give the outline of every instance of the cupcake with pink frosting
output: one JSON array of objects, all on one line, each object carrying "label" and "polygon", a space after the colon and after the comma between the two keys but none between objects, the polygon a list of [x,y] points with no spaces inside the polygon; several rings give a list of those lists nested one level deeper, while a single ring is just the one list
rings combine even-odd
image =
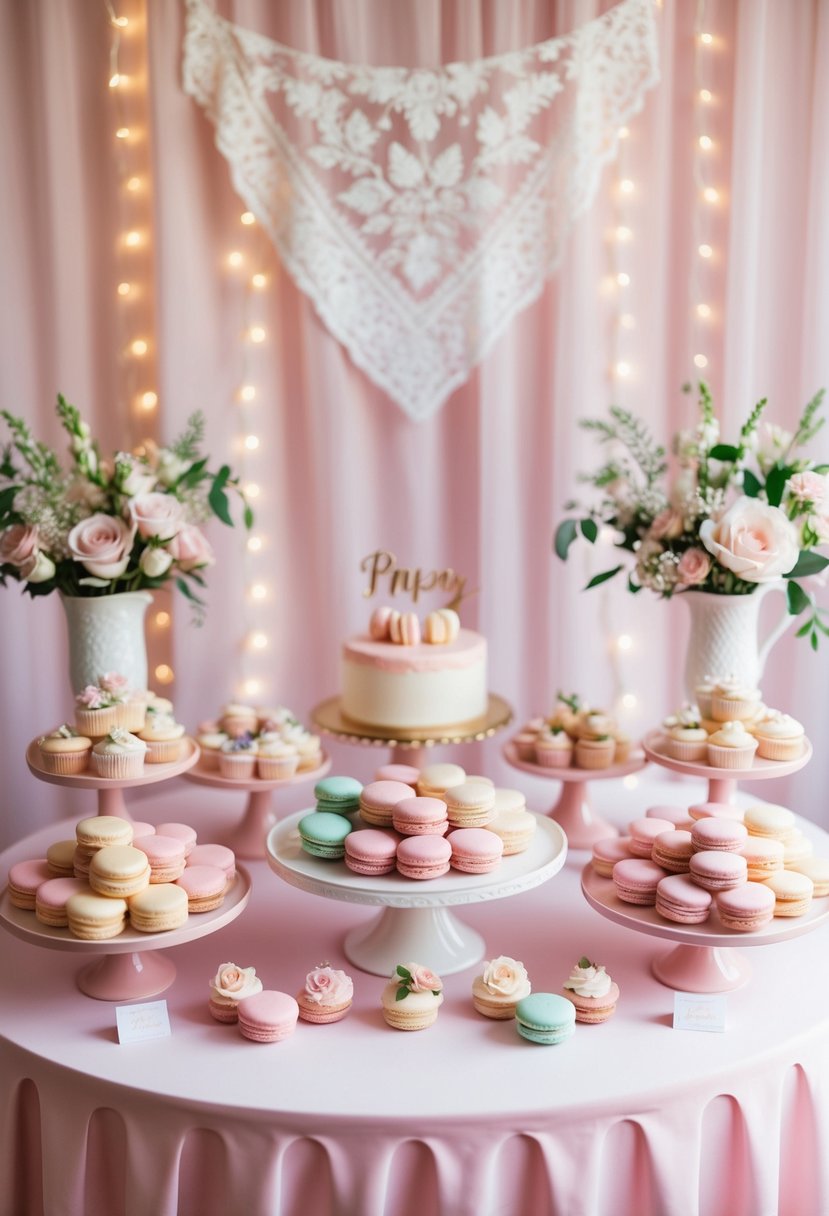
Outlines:
[{"label": "cupcake with pink frosting", "polygon": [[304,988],[296,996],[299,1009],[299,1018],[304,1021],[317,1024],[325,1024],[341,1020],[346,1015],[352,1004],[353,998],[353,980],[343,971],[332,968],[328,963],[321,963],[306,976]]}]

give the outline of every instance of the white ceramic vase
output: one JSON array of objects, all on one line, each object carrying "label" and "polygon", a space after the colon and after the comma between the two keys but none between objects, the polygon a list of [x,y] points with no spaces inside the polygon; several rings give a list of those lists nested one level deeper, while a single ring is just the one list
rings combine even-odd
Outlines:
[{"label": "white ceramic vase", "polygon": [[785,594],[786,582],[782,579],[757,585],[756,590],[746,595],[725,595],[688,590],[678,597],[687,606],[691,619],[691,629],[686,653],[685,674],[685,689],[689,701],[695,701],[695,688],[705,677],[731,674],[750,687],[758,687],[770,649],[796,618],[788,613],[785,601],[782,615],[761,643],[758,636],[760,606],[766,595],[774,590]]},{"label": "white ceramic vase", "polygon": [[131,686],[138,689],[147,689],[148,670],[144,618],[153,596],[147,591],[133,591],[95,597],[60,596],[67,618],[70,678],[73,692],[77,693],[89,684],[95,684],[101,675],[108,672],[117,672],[126,676]]}]

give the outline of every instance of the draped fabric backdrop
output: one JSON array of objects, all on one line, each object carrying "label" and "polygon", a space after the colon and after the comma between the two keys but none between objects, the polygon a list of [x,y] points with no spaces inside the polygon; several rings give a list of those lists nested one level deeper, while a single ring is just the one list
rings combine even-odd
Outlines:
[{"label": "draped fabric backdrop", "polygon": [[[146,298],[127,313],[118,298],[124,222],[110,76],[111,29],[105,6],[85,0],[0,0],[0,277],[0,401],[49,441],[60,441],[52,408],[57,390],[82,407],[106,450],[139,441],[152,419],[134,408],[135,373],[124,348],[138,320],[149,330],[158,404],[151,426],[169,440],[197,406],[207,415],[207,450],[257,483],[257,553],[248,552],[241,532],[212,527],[219,563],[209,574],[209,612],[201,631],[189,625],[186,604],[176,601],[171,633],[149,625],[153,654],[170,662],[177,715],[190,726],[257,679],[259,702],[289,704],[304,719],[315,703],[337,691],[339,640],[367,622],[360,559],[377,548],[390,549],[404,565],[461,570],[478,593],[464,605],[464,621],[490,638],[491,688],[509,698],[519,719],[548,709],[557,689],[578,690],[595,703],[626,703],[623,718],[634,733],[652,725],[679,700],[686,623],[684,605],[628,596],[621,584],[582,595],[588,576],[610,564],[607,554],[584,550],[564,566],[550,554],[553,528],[581,470],[596,464],[596,448],[576,424],[614,401],[638,410],[661,437],[692,420],[692,400],[680,392],[700,351],[728,435],[760,396],[769,395],[769,418],[791,427],[804,401],[829,378],[829,228],[829,5],[818,0],[667,0],[658,10],[661,78],[602,178],[597,199],[571,232],[558,272],[438,412],[415,424],[357,369],[279,262],[262,231],[239,226],[242,208],[204,112],[182,90],[183,6],[164,0],[129,0],[114,9],[131,15],[129,38],[147,35],[146,119],[131,136],[150,157]],[[221,15],[294,48],[350,63],[432,66],[520,49],[574,28],[604,10],[590,0],[221,0]],[[0,594],[3,767],[1,845],[90,801],[32,781],[22,759],[28,739],[72,714],[62,614],[56,596],[32,602],[12,586]],[[829,780],[827,680],[829,647],[817,655],[788,635],[772,653],[763,683],[766,700],[801,717],[819,747],[810,768],[761,792],[827,825],[829,813],[818,793]],[[527,790],[538,809],[550,804],[552,790],[507,769],[494,740],[457,754],[467,766]],[[382,753],[334,744],[334,767],[367,779]],[[239,249],[268,284],[255,298],[227,263],[228,252]],[[714,141],[704,171],[720,192],[715,205],[701,207],[700,122]],[[253,379],[256,398],[241,409],[238,388]],[[255,322],[266,339],[252,347],[242,336]],[[252,630],[266,634],[263,650],[245,649]],[[713,94],[703,116],[698,102],[701,84]],[[701,239],[714,251],[703,266],[696,252]],[[302,790],[284,801],[285,810],[303,805]],[[700,30],[715,35],[701,60]],[[632,645],[619,653],[614,640],[625,632]],[[258,449],[244,448],[245,433],[258,435]],[[712,306],[702,325],[698,303]]]}]

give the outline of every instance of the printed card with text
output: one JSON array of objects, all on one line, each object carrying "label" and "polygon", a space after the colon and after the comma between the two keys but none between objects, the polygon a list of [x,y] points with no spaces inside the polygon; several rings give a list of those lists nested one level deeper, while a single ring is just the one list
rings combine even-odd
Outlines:
[{"label": "printed card with text", "polygon": [[137,1042],[171,1036],[171,1031],[166,1000],[130,1005],[116,1006],[115,1012],[119,1044]]},{"label": "printed card with text", "polygon": [[726,1028],[727,1000],[725,994],[709,993],[702,994],[677,992],[674,995],[674,1011],[673,1028],[707,1032],[724,1032]]}]

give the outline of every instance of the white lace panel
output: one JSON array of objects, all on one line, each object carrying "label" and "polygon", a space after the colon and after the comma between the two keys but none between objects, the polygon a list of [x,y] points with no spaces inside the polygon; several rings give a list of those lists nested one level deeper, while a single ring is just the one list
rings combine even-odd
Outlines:
[{"label": "white lace panel", "polygon": [[622,0],[608,12],[571,33],[520,51],[430,70],[350,65],[294,50],[218,17],[205,0],[188,0],[183,84],[215,124],[217,146],[229,162],[235,189],[272,238],[286,267],[357,365],[415,420],[429,416],[466,377],[519,310],[534,301],[557,263],[573,221],[593,200],[603,164],[615,154],[618,128],[641,106],[644,94],[658,79],[654,0]]}]

